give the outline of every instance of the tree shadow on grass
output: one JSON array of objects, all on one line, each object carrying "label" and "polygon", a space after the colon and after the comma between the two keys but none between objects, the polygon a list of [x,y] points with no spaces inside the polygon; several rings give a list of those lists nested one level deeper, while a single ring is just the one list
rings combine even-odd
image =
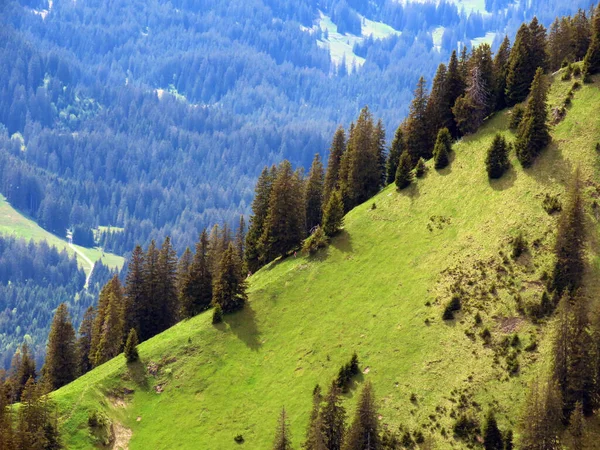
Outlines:
[{"label": "tree shadow on grass", "polygon": [[146,367],[142,361],[138,360],[138,361],[127,363],[127,367],[128,373],[134,383],[141,389],[145,391],[149,391],[149,386],[146,371]]},{"label": "tree shadow on grass", "polygon": [[523,170],[525,174],[544,186],[554,186],[557,184],[566,185],[570,181],[574,169],[570,161],[565,159],[559,147],[557,142],[553,141],[549,145],[534,161],[531,167]]},{"label": "tree shadow on grass", "polygon": [[224,316],[224,320],[229,326],[232,332],[252,350],[258,350],[262,344],[260,341],[260,332],[258,329],[256,319],[256,315],[249,302],[246,302],[242,310],[233,314]]},{"label": "tree shadow on grass", "polygon": [[331,245],[340,251],[346,253],[351,253],[353,250],[352,241],[351,237],[347,231],[343,229],[331,240]]},{"label": "tree shadow on grass", "polygon": [[449,153],[448,164],[445,168],[441,169],[437,169],[433,168],[432,170],[434,170],[441,176],[447,176],[451,174],[452,172],[453,165],[456,159],[456,153],[457,152],[453,151]]},{"label": "tree shadow on grass", "polygon": [[497,191],[503,191],[509,189],[514,185],[517,178],[517,172],[513,166],[511,165],[505,173],[500,178],[496,179],[488,179],[491,188]]}]

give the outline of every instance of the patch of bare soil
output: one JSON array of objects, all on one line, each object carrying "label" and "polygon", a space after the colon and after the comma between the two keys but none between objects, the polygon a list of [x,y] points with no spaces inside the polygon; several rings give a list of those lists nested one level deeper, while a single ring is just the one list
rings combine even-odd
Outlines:
[{"label": "patch of bare soil", "polygon": [[128,450],[128,445],[130,440],[132,436],[132,430],[123,426],[123,425],[116,421],[112,426],[114,439],[113,444],[111,448],[113,450]]}]

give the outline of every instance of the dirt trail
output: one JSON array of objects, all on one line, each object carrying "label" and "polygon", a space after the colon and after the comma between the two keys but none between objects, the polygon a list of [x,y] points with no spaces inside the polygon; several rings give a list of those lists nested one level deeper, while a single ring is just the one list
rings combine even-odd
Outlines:
[{"label": "dirt trail", "polygon": [[123,425],[118,422],[113,423],[114,442],[111,448],[113,450],[128,450],[128,445],[130,440],[132,436],[132,430],[123,426]]},{"label": "dirt trail", "polygon": [[89,269],[90,269],[87,275],[84,287],[87,290],[91,276],[92,275],[95,263],[91,260],[82,252],[78,249],[71,243],[68,243],[69,247],[74,251],[89,265]]}]

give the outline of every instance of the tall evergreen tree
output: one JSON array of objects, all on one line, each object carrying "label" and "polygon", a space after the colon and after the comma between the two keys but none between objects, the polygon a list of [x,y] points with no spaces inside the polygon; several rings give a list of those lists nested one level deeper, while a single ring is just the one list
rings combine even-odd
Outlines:
[{"label": "tall evergreen tree", "polygon": [[15,448],[16,438],[14,434],[14,430],[12,414],[9,408],[9,400],[10,394],[6,385],[0,382],[0,450],[16,450]]},{"label": "tall evergreen tree", "polygon": [[195,253],[191,264],[189,270],[184,279],[180,299],[183,317],[191,317],[209,308],[212,301],[212,276],[209,266],[208,251],[209,243],[206,228],[201,233],[195,249]]},{"label": "tall evergreen tree", "polygon": [[326,450],[321,431],[320,412],[323,399],[320,386],[316,385],[313,391],[313,405],[310,416],[307,431],[306,439],[303,445],[303,450]]},{"label": "tall evergreen tree", "polygon": [[548,40],[548,65],[551,71],[556,71],[561,68],[563,62],[567,62],[572,63],[574,60],[571,31],[571,22],[568,18],[564,17],[560,19],[557,17],[552,24],[549,31]]},{"label": "tall evergreen tree", "polygon": [[221,262],[219,266],[219,271],[216,275],[213,290],[213,305],[219,305],[223,313],[232,313],[242,308],[247,300],[246,287],[246,283],[241,272],[240,263],[236,257],[234,245],[230,243],[229,247],[223,254]]},{"label": "tall evergreen tree", "polygon": [[494,68],[494,89],[495,109],[498,111],[504,109],[507,105],[506,92],[506,86],[511,52],[510,41],[506,35],[495,56],[493,64]]},{"label": "tall evergreen tree", "polygon": [[[159,295],[159,281],[160,273],[158,260],[159,258],[159,252],[153,239],[147,249],[144,257],[143,276],[144,300],[139,309],[139,331],[138,336],[142,342],[152,337],[160,332],[160,327],[157,320],[157,316],[159,312],[158,304],[157,300]],[[100,308],[98,313],[100,315]]]},{"label": "tall evergreen tree", "polygon": [[585,434],[584,417],[582,404],[578,402],[571,416],[569,423],[569,433],[572,439],[572,450],[583,450],[584,448]]},{"label": "tall evergreen tree", "polygon": [[323,441],[327,450],[341,450],[342,448],[345,432],[345,422],[346,414],[340,398],[340,390],[335,381],[333,381],[329,390],[325,398],[325,403],[322,408],[320,416],[321,433]]},{"label": "tall evergreen tree", "polygon": [[551,382],[542,382],[534,381],[525,404],[526,406],[522,422],[522,428],[520,436],[520,448],[531,450],[557,450],[561,448],[559,437],[559,433],[561,429],[562,411],[562,403],[560,393],[555,384]]},{"label": "tall evergreen tree", "polygon": [[280,414],[276,430],[275,438],[273,446],[273,450],[292,450],[291,437],[289,427],[288,420],[285,408],[283,408]]},{"label": "tall evergreen tree", "polygon": [[91,305],[85,312],[81,323],[78,332],[79,337],[78,338],[76,344],[78,367],[78,374],[82,375],[90,371],[93,367],[92,361],[90,359],[90,355],[94,321],[96,313],[94,308]]},{"label": "tall evergreen tree", "polygon": [[324,182],[323,199],[323,205],[327,204],[330,196],[335,190],[340,188],[339,181],[341,161],[346,149],[346,138],[344,129],[340,126],[336,131],[330,148],[327,169]]},{"label": "tall evergreen tree", "polygon": [[432,155],[432,148],[429,146],[431,141],[429,137],[431,132],[429,121],[427,115],[427,105],[428,99],[425,80],[422,76],[418,83],[410,109],[406,124],[405,139],[408,153],[411,158],[411,163],[414,167],[420,157],[426,160],[431,159]]},{"label": "tall evergreen tree", "polygon": [[504,450],[504,444],[503,440],[502,435],[498,427],[496,419],[494,413],[490,410],[487,414],[483,429],[483,433],[484,445],[485,450]]},{"label": "tall evergreen tree", "polygon": [[244,215],[240,215],[238,226],[236,233],[235,243],[240,261],[242,261],[243,268],[245,269],[245,251],[246,229],[246,224],[245,220]]},{"label": "tall evergreen tree", "polygon": [[593,22],[591,42],[584,59],[583,71],[586,81],[590,76],[600,72],[600,5],[599,3],[595,11]]},{"label": "tall evergreen tree", "polygon": [[519,103],[526,99],[537,67],[532,67],[530,57],[532,41],[531,30],[526,24],[523,24],[518,31],[516,36],[514,45],[510,53],[508,73],[506,80],[506,99],[509,106]]},{"label": "tall evergreen tree", "polygon": [[253,272],[259,269],[261,265],[260,258],[259,241],[264,231],[264,226],[268,212],[272,185],[274,178],[275,169],[264,168],[257,182],[255,190],[255,196],[252,205],[252,214],[246,239],[245,259],[249,270]]},{"label": "tall evergreen tree", "polygon": [[145,257],[142,247],[138,245],[134,249],[128,265],[128,270],[125,283],[125,310],[124,314],[125,324],[125,329],[135,328],[139,334],[141,329],[140,325],[141,315],[146,306],[146,291],[144,275],[145,265],[144,257]]},{"label": "tall evergreen tree", "polygon": [[[430,141],[429,145],[433,148],[438,130],[452,126],[454,120],[450,105],[448,103],[448,73],[445,64],[440,64],[434,77],[431,90],[427,104],[427,109],[426,113],[429,123],[431,132],[429,137]],[[398,161],[402,150],[397,154],[396,161]],[[395,171],[391,175],[393,183]]]},{"label": "tall evergreen tree", "polygon": [[[172,245],[170,238],[167,236],[163,242],[159,253],[158,260],[157,288],[154,300],[157,302],[155,322],[157,327],[156,334],[162,332],[176,323],[178,307],[177,268],[178,262],[176,253]],[[126,340],[126,335],[123,335],[122,340]]]},{"label": "tall evergreen tree", "polygon": [[575,174],[569,190],[569,197],[559,219],[555,250],[556,260],[552,277],[554,291],[560,294],[565,291],[573,292],[580,286],[584,269],[585,219],[579,169]]},{"label": "tall evergreen tree", "polygon": [[412,159],[408,151],[404,151],[400,157],[400,159],[396,174],[395,181],[396,186],[398,190],[402,190],[409,186],[412,182],[413,178],[412,169]]},{"label": "tall evergreen tree", "polygon": [[551,138],[547,122],[547,88],[542,69],[538,68],[535,77],[531,86],[531,94],[525,112],[518,129],[517,138],[515,146],[517,156],[523,167],[530,167],[535,159],[550,142]]},{"label": "tall evergreen tree", "polygon": [[176,286],[178,295],[180,298],[183,287],[184,280],[188,273],[193,260],[193,255],[189,247],[187,247],[179,260],[177,267],[177,286]]},{"label": "tall evergreen tree", "polygon": [[363,450],[378,450],[380,446],[379,429],[374,395],[371,383],[367,382],[363,388],[359,399],[358,404],[353,421],[348,431],[347,437],[344,443],[344,448],[348,450],[360,449]]},{"label": "tall evergreen tree", "polygon": [[110,292],[101,330],[101,334],[96,352],[94,356],[94,365],[97,366],[111,359],[116,356],[122,351],[124,335],[124,325],[122,299],[118,292]]},{"label": "tall evergreen tree", "polygon": [[37,375],[36,372],[35,361],[26,342],[24,342],[19,351],[16,352],[11,363],[10,376],[13,391],[11,396],[13,401],[20,401],[23,391],[28,380],[31,379],[35,380]]},{"label": "tall evergreen tree", "polygon": [[439,170],[444,168],[448,166],[449,162],[449,156],[452,149],[452,138],[448,129],[444,128],[439,131],[434,149],[434,160],[435,168]]},{"label": "tall evergreen tree", "polygon": [[31,377],[26,384],[24,389],[20,408],[18,412],[18,420],[16,438],[16,448],[19,450],[58,450],[62,448],[58,432],[58,426],[56,422],[56,416],[53,412],[53,406],[46,396],[42,395],[43,386],[35,384]]},{"label": "tall evergreen tree", "polygon": [[547,70],[548,63],[547,56],[547,39],[545,27],[538,21],[537,17],[534,17],[529,25],[531,40],[531,44],[529,56],[531,70],[532,70],[533,75],[538,68],[542,68],[543,72]]},{"label": "tall evergreen tree", "polygon": [[305,190],[305,195],[306,225],[306,232],[310,233],[313,228],[321,224],[322,218],[323,204],[324,170],[319,154],[316,154],[313,160],[306,185]]},{"label": "tall evergreen tree", "polygon": [[45,380],[49,384],[51,389],[55,390],[69,383],[75,379],[77,375],[77,361],[75,332],[65,303],[61,303],[57,309],[52,323],[49,335],[45,363],[42,373]]},{"label": "tall evergreen tree", "polygon": [[339,191],[334,191],[330,198],[328,203],[325,208],[323,215],[323,230],[327,236],[333,236],[340,230],[343,225],[344,217],[344,211],[342,199]]},{"label": "tall evergreen tree", "polygon": [[401,154],[405,151],[404,135],[402,125],[400,125],[397,129],[393,140],[391,146],[386,165],[386,180],[387,184],[391,184],[395,181],[395,177]]},{"label": "tall evergreen tree", "polygon": [[494,179],[500,178],[510,167],[510,163],[508,155],[509,151],[509,146],[502,134],[498,133],[494,138],[491,146],[488,151],[485,163],[486,164],[486,168],[489,178]]},{"label": "tall evergreen tree", "polygon": [[474,66],[468,79],[468,86],[464,95],[458,98],[453,108],[453,112],[458,128],[463,135],[472,134],[482,125],[489,110],[490,98],[490,92],[482,76],[482,72],[478,66]]},{"label": "tall evergreen tree", "polygon": [[139,356],[137,347],[138,343],[137,332],[132,328],[129,332],[126,342],[124,350],[124,355],[128,363],[131,363],[139,360]]},{"label": "tall evergreen tree", "polygon": [[583,60],[590,46],[591,40],[591,34],[592,34],[590,21],[586,15],[585,11],[580,9],[576,15],[571,19],[571,30],[572,38],[571,43],[573,55],[573,60],[578,61]]},{"label": "tall evergreen tree", "polygon": [[[448,67],[447,76],[447,88],[446,93],[447,97],[444,104],[448,105],[448,108],[453,108],[458,98],[464,94],[465,86],[466,88],[465,81],[461,72],[459,61],[457,57],[456,51],[453,51]],[[445,123],[454,139],[460,137],[460,132],[455,122],[453,112],[452,114],[452,119]]]},{"label": "tall evergreen tree", "polygon": [[267,217],[264,224],[264,230],[259,243],[262,261],[269,262],[295,248],[299,246],[304,236],[305,222],[304,206],[302,192],[302,182],[293,171],[290,162],[286,160],[279,166],[270,197]]},{"label": "tall evergreen tree", "polygon": [[380,118],[374,129],[374,134],[372,142],[373,148],[373,155],[377,164],[373,169],[372,180],[370,184],[369,194],[374,195],[379,192],[380,189],[386,185],[386,163],[387,159],[386,140],[386,134],[383,122]]}]

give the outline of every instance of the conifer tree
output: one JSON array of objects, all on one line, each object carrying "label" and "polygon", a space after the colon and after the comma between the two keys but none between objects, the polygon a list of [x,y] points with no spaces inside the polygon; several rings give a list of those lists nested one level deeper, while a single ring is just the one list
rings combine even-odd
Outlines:
[{"label": "conifer tree", "polygon": [[407,150],[401,155],[395,178],[395,183],[398,190],[404,189],[410,185],[413,179],[412,170],[412,159]]},{"label": "conifer tree", "polygon": [[419,162],[418,160],[416,167],[415,165],[415,175],[418,179],[424,176],[427,170],[423,158],[419,158]]},{"label": "conifer tree", "polygon": [[468,80],[468,86],[465,94],[458,98],[453,108],[453,112],[458,128],[463,135],[472,134],[482,125],[489,109],[490,97],[490,92],[484,81],[479,67],[475,66],[472,70]]},{"label": "conifer tree", "polygon": [[18,420],[16,438],[16,448],[19,450],[57,450],[62,448],[59,437],[58,428],[55,417],[52,413],[53,406],[50,402],[47,397],[42,395],[43,386],[35,384],[31,377],[26,384],[23,393],[21,405],[18,412]]},{"label": "conifer tree", "polygon": [[330,198],[328,203],[325,208],[323,215],[323,230],[327,236],[333,236],[340,230],[343,225],[344,219],[344,211],[342,199],[339,191],[334,191]]},{"label": "conifer tree", "polygon": [[585,219],[579,169],[575,174],[569,190],[569,197],[559,219],[555,250],[556,260],[552,279],[555,292],[560,293],[567,291],[573,292],[580,286],[584,268]]},{"label": "conifer tree", "polygon": [[527,399],[525,403],[526,407],[523,417],[519,448],[535,450],[556,450],[560,449],[559,433],[561,429],[562,411],[562,402],[559,390],[553,382],[539,382],[536,380],[532,385]]},{"label": "conifer tree", "polygon": [[212,276],[209,266],[208,251],[209,243],[206,228],[201,233],[195,249],[195,253],[188,272],[184,278],[180,300],[183,317],[191,317],[209,308],[212,301]]},{"label": "conifer tree", "polygon": [[[176,323],[178,307],[177,270],[178,262],[176,253],[171,242],[170,237],[167,236],[163,242],[159,253],[158,262],[158,268],[157,289],[155,299],[157,303],[157,316],[155,320],[158,327],[157,334],[167,329]],[[126,335],[123,335],[122,341],[126,340]]]},{"label": "conifer tree", "polygon": [[124,350],[124,355],[128,363],[131,363],[139,360],[139,356],[137,348],[138,342],[137,333],[133,327],[129,332],[126,342]]},{"label": "conifer tree", "polygon": [[227,246],[226,241],[226,233],[223,232],[218,224],[214,224],[208,236],[208,257],[209,269],[212,273],[216,273],[218,270],[218,266],[220,262],[220,259],[224,251]]},{"label": "conifer tree", "polygon": [[431,141],[429,137],[431,132],[430,126],[427,115],[427,105],[428,99],[425,79],[421,77],[415,90],[414,97],[410,107],[410,111],[406,122],[405,139],[408,154],[411,158],[411,164],[413,167],[421,156],[426,160],[431,159],[432,155],[432,150],[430,146]]},{"label": "conifer tree", "polygon": [[535,159],[550,142],[551,139],[547,122],[547,87],[544,78],[543,72],[540,67],[536,73],[534,80],[531,86],[531,94],[525,112],[518,129],[515,147],[517,156],[523,167],[530,167]]},{"label": "conifer tree", "polygon": [[[489,44],[485,43],[473,49],[470,62],[471,69],[469,73],[470,77],[467,77],[467,93],[481,101],[483,108],[483,116],[484,118],[491,114],[495,109],[494,86],[495,79],[494,62],[491,48]],[[468,78],[473,78],[473,71],[476,71],[479,85]],[[478,92],[469,92],[474,90]]]},{"label": "conifer tree", "polygon": [[78,336],[76,343],[77,361],[77,371],[78,375],[83,375],[92,369],[93,365],[90,359],[90,354],[94,320],[96,312],[92,305],[85,312],[78,331]]},{"label": "conifer tree", "polygon": [[244,216],[240,215],[238,226],[236,233],[235,243],[237,248],[238,257],[242,263],[243,269],[245,269],[245,251],[246,229],[246,225]]},{"label": "conifer tree", "polygon": [[122,350],[123,346],[124,326],[122,303],[122,297],[114,292],[110,292],[108,302],[101,330],[101,334],[98,346],[94,358],[94,365],[98,366],[118,355]]},{"label": "conifer tree", "polygon": [[[433,80],[432,86],[427,105],[426,115],[428,119],[431,132],[429,146],[434,147],[436,136],[439,129],[451,127],[454,120],[451,109],[451,105],[448,104],[448,91],[447,69],[444,64],[440,64]],[[402,152],[401,150],[397,157],[397,161]],[[391,175],[393,182],[395,172]]]},{"label": "conifer tree", "polygon": [[375,450],[380,448],[379,428],[375,403],[375,399],[371,383],[367,382],[364,386],[359,399],[354,419],[348,431],[348,434],[343,447],[348,450],[360,449],[367,450]]},{"label": "conifer tree", "polygon": [[313,405],[310,416],[307,431],[306,439],[303,445],[303,450],[326,450],[321,433],[321,427],[320,416],[321,404],[323,400],[320,386],[317,384],[313,391]]},{"label": "conifer tree", "polygon": [[273,446],[273,450],[290,450],[292,449],[290,432],[289,427],[287,416],[285,409],[283,407],[279,417]]},{"label": "conifer tree", "polygon": [[593,22],[591,42],[584,59],[583,69],[584,79],[588,81],[590,76],[600,72],[600,5],[599,3],[595,11]]},{"label": "conifer tree", "polygon": [[487,414],[483,429],[483,433],[484,445],[485,450],[504,450],[504,444],[503,440],[502,435],[498,427],[496,419],[494,413],[490,410]]},{"label": "conifer tree", "polygon": [[9,406],[9,400],[10,394],[6,385],[0,382],[0,449],[5,450],[15,450],[15,444],[16,438],[14,435],[14,431],[12,415]]},{"label": "conifer tree", "polygon": [[323,203],[324,171],[319,154],[316,154],[313,160],[306,185],[304,197],[306,214],[306,232],[310,233],[313,228],[321,224],[322,219]]},{"label": "conifer tree", "polygon": [[290,162],[286,160],[279,166],[270,197],[267,217],[265,221],[263,234],[259,243],[262,261],[269,262],[295,248],[300,245],[304,236],[305,224],[305,217],[302,190],[302,182],[293,171]]},{"label": "conifer tree", "polygon": [[552,72],[556,71],[561,68],[562,62],[573,62],[571,35],[571,23],[569,19],[565,18],[560,19],[557,17],[551,25],[548,36],[548,63],[549,67]]},{"label": "conifer tree", "polygon": [[510,41],[506,35],[494,58],[494,88],[495,108],[497,111],[503,109],[507,106],[506,91],[506,86],[511,52]]},{"label": "conifer tree", "polygon": [[439,170],[444,168],[448,166],[449,162],[449,155],[452,150],[452,138],[448,129],[444,128],[439,131],[436,142],[434,150],[434,160],[435,168]]},{"label": "conifer tree", "polygon": [[391,146],[386,166],[386,180],[387,184],[391,184],[395,181],[395,177],[401,154],[405,151],[404,134],[401,124],[397,129],[393,140]]},{"label": "conifer tree", "polygon": [[576,405],[569,422],[569,433],[572,439],[572,450],[583,450],[584,448],[585,429],[584,424],[584,417],[582,404],[579,401]]},{"label": "conifer tree", "polygon": [[213,305],[219,305],[224,314],[235,312],[242,308],[247,300],[246,287],[246,283],[241,272],[240,262],[236,258],[234,245],[230,243],[227,249],[223,254],[221,262],[219,266],[219,271],[216,276],[213,291]]},{"label": "conifer tree", "polygon": [[382,119],[379,118],[373,132],[374,133],[372,141],[373,149],[372,151],[377,164],[374,168],[371,176],[372,180],[370,184],[369,194],[374,195],[379,192],[380,189],[386,185],[386,163],[387,159],[386,140],[386,134]]},{"label": "conifer tree", "polygon": [[[158,313],[157,303],[159,276],[159,266],[158,262],[159,252],[153,239],[147,249],[144,258],[144,264],[142,269],[143,285],[143,301],[139,306],[138,312],[139,328],[138,336],[141,342],[151,338],[159,332],[159,327],[156,320]],[[98,315],[100,315],[100,306],[98,310]]]},{"label": "conifer tree", "polygon": [[543,71],[546,71],[548,63],[547,58],[547,39],[545,27],[538,21],[537,17],[534,17],[529,25],[531,40],[531,45],[529,55],[529,61],[531,73],[534,74],[537,69],[541,67]]},{"label": "conifer tree", "polygon": [[183,287],[184,280],[188,273],[193,260],[193,255],[189,247],[187,247],[179,260],[177,267],[177,281],[176,286],[178,295],[180,298]]},{"label": "conifer tree", "polygon": [[340,390],[335,381],[333,381],[329,390],[325,398],[325,403],[322,408],[320,416],[321,433],[324,445],[327,450],[341,450],[345,433],[345,422],[346,414],[340,398]]},{"label": "conifer tree", "polygon": [[125,325],[125,329],[135,328],[140,333],[140,325],[141,315],[146,303],[144,276],[144,253],[142,247],[138,245],[134,249],[128,265],[128,270],[125,283],[125,310],[124,315]]},{"label": "conifer tree", "polygon": [[586,15],[585,11],[580,9],[576,15],[571,19],[570,28],[572,37],[570,43],[572,48],[573,58],[574,61],[580,61],[584,58],[590,46],[591,40],[591,34],[592,34],[590,21]]},{"label": "conifer tree", "polygon": [[509,107],[526,100],[537,67],[532,68],[530,57],[531,44],[532,40],[530,27],[523,23],[516,35],[515,42],[510,54],[508,73],[506,80],[506,97]]},{"label": "conifer tree", "polygon": [[569,355],[571,339],[570,319],[571,315],[571,299],[569,293],[565,292],[560,300],[558,307],[556,327],[553,338],[552,345],[553,360],[552,361],[552,375],[557,387],[560,391],[562,401],[567,394],[569,383]]},{"label": "conifer tree", "polygon": [[570,330],[568,380],[568,387],[567,394],[563,398],[565,414],[569,414],[575,409],[577,404],[581,404],[583,415],[592,416],[595,404],[594,397],[595,384],[594,363],[595,357],[592,350],[593,344],[589,330],[589,311],[587,298],[581,295],[576,295],[573,300],[572,313],[569,326]]},{"label": "conifer tree", "polygon": [[324,182],[323,199],[323,205],[327,204],[330,196],[335,190],[340,188],[339,182],[341,161],[346,149],[346,138],[344,129],[340,126],[336,131],[330,149],[327,169]]},{"label": "conifer tree", "polygon": [[20,351],[16,352],[11,362],[10,377],[12,384],[13,391],[11,396],[13,401],[20,401],[22,393],[26,383],[31,377],[34,381],[37,375],[36,372],[35,361],[26,342],[24,342],[21,347]]},{"label": "conifer tree", "polygon": [[500,178],[510,167],[510,162],[508,157],[509,147],[503,135],[497,133],[488,151],[485,163],[486,163],[486,168],[489,178],[494,179]]},{"label": "conifer tree", "polygon": [[274,179],[273,175],[275,171],[274,169],[269,170],[266,166],[258,179],[255,189],[255,196],[252,205],[252,215],[250,218],[250,223],[246,237],[245,259],[249,270],[253,272],[259,269],[261,265],[260,260],[259,241],[264,231],[264,224],[267,216],[272,185]]},{"label": "conifer tree", "polygon": [[57,309],[52,323],[49,335],[45,363],[43,370],[43,377],[53,391],[58,389],[74,380],[77,375],[77,359],[75,334],[67,308],[66,303],[61,303]]},{"label": "conifer tree", "polygon": [[[447,88],[446,93],[447,97],[444,104],[448,105],[448,108],[453,108],[458,98],[464,94],[465,87],[465,80],[462,75],[456,51],[453,51],[448,67],[447,76]],[[460,133],[452,112],[452,120],[447,121],[446,125],[454,139],[460,137]]]}]

